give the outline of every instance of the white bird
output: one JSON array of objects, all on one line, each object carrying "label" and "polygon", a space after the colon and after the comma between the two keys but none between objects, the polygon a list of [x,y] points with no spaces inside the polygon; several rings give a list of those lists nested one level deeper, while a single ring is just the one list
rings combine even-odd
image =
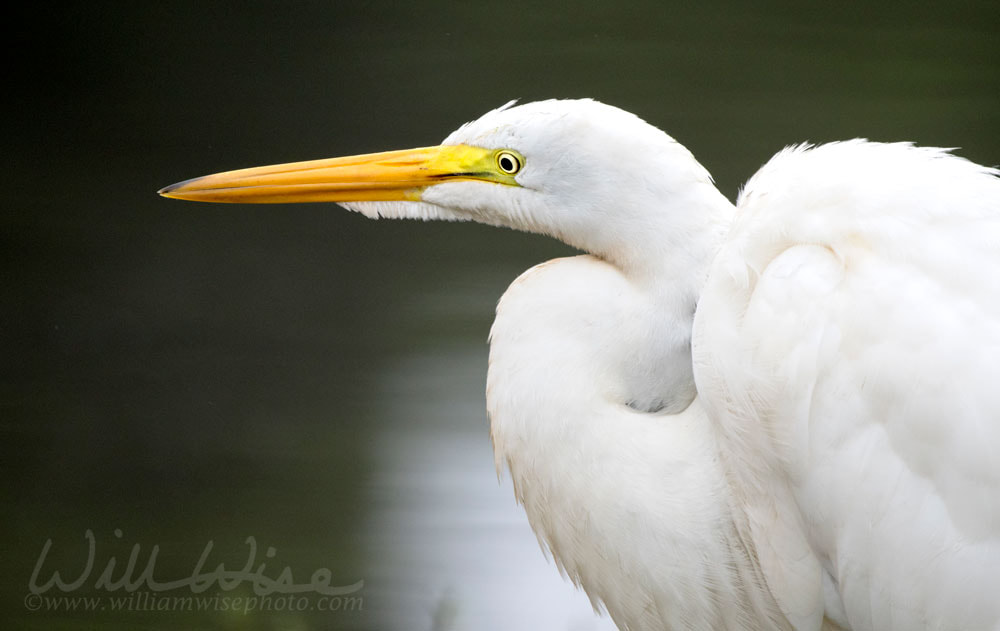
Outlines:
[{"label": "white bird", "polygon": [[587,253],[538,265],[518,278],[501,298],[492,330],[487,395],[497,467],[508,469],[533,529],[560,568],[624,629],[1000,629],[1000,174],[939,149],[858,140],[782,150],[747,183],[735,207],[716,190],[709,174],[681,144],[630,113],[591,100],[551,101],[500,107],[454,132],[438,147],[248,169],[190,180],[160,191],[169,197],[226,202],[336,201],[369,217],[468,220],[550,235]]}]

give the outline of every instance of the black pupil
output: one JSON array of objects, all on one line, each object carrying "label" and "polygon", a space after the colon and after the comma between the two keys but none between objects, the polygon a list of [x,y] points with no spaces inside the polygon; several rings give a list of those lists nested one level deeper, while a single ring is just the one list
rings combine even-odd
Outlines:
[{"label": "black pupil", "polygon": [[515,164],[513,159],[509,156],[501,156],[500,163],[501,169],[507,172],[511,172],[515,170]]}]

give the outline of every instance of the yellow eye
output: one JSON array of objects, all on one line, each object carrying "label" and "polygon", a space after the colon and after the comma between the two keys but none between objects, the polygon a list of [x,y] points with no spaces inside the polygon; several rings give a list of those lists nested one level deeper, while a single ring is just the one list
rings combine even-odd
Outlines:
[{"label": "yellow eye", "polygon": [[513,175],[519,172],[523,166],[521,158],[509,151],[501,151],[496,154],[496,165],[500,171],[508,175]]}]

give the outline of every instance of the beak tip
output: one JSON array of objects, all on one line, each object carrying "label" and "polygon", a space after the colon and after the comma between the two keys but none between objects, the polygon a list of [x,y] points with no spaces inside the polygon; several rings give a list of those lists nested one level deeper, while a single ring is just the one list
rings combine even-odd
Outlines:
[{"label": "beak tip", "polygon": [[181,182],[175,183],[162,188],[157,191],[157,194],[163,197],[178,199],[182,198],[176,194],[176,192],[183,189],[191,180],[187,180]]}]

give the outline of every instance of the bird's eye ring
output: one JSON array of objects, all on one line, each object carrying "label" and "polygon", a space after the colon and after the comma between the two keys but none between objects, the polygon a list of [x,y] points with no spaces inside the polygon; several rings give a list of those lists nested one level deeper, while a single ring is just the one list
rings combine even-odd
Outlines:
[{"label": "bird's eye ring", "polygon": [[496,154],[496,163],[499,170],[508,175],[513,175],[519,172],[522,167],[522,160],[516,155],[508,151],[502,151]]}]

